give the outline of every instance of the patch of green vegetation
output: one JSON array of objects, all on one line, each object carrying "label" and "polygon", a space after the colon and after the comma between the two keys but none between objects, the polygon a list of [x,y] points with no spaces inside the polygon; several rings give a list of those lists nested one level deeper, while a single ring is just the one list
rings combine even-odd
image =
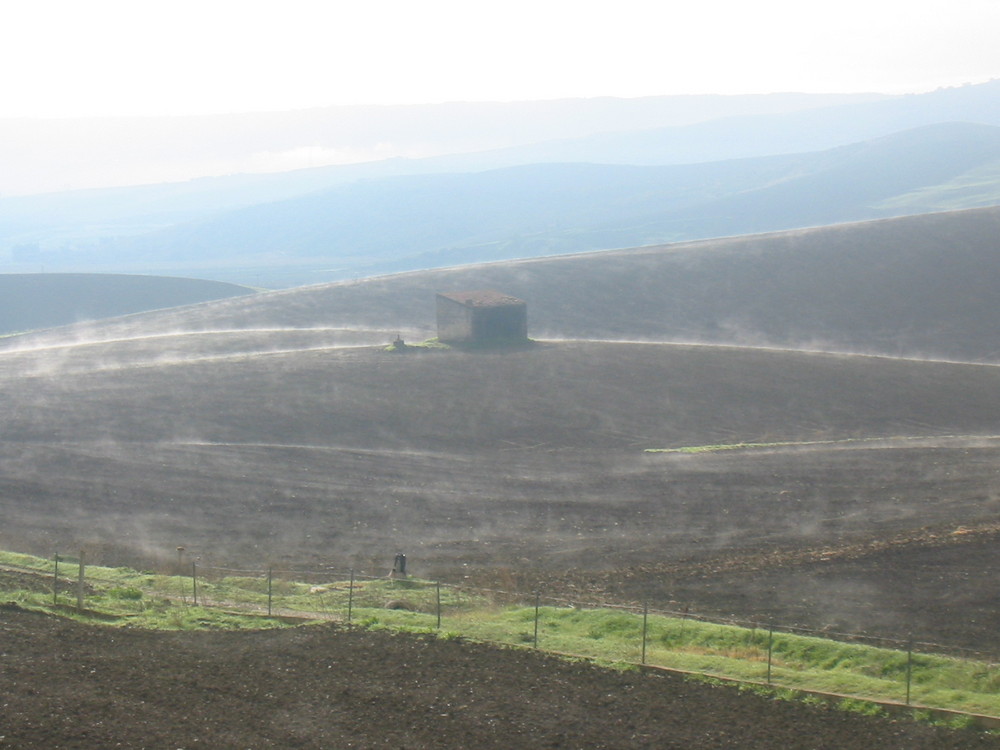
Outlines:
[{"label": "patch of green vegetation", "polygon": [[656,449],[644,449],[649,453],[674,453],[691,454],[760,448],[813,445],[831,443],[836,441],[788,441],[784,442],[759,443],[745,442],[727,444],[719,444]]},{"label": "patch of green vegetation", "polygon": [[731,450],[763,449],[781,447],[797,447],[827,445],[841,445],[877,442],[890,440],[895,441],[918,440],[923,439],[918,436],[895,436],[893,437],[874,437],[803,441],[747,442],[676,447],[672,448],[653,448],[645,449],[644,452],[651,453],[670,453],[691,454],[717,452]]},{"label": "patch of green vegetation", "polygon": [[852,698],[844,698],[838,702],[837,708],[843,711],[847,712],[860,714],[866,716],[882,716],[886,714],[885,709],[873,702]]},{"label": "patch of green vegetation", "polygon": [[415,343],[406,343],[402,341],[395,341],[384,349],[385,352],[392,353],[406,353],[411,351],[448,350],[452,348],[450,345],[442,342],[437,338],[432,338],[421,342]]},{"label": "patch of green vegetation", "polygon": [[137,588],[133,587],[117,587],[108,590],[106,594],[109,598],[123,600],[137,601],[143,599],[143,592]]},{"label": "patch of green vegetation", "polygon": [[389,353],[405,353],[413,351],[444,350],[475,351],[483,351],[521,349],[532,347],[538,343],[534,340],[529,338],[513,337],[509,338],[492,338],[486,341],[445,343],[434,337],[418,343],[393,342],[382,350]]},{"label": "patch of green vegetation", "polygon": [[919,213],[931,211],[946,211],[1000,204],[1000,161],[995,161],[973,169],[945,182],[917,189],[885,200],[875,204],[872,208],[901,213]]}]

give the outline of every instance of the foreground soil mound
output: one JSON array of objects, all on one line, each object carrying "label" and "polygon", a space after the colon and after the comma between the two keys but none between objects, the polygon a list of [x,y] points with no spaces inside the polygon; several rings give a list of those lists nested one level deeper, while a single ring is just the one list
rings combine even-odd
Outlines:
[{"label": "foreground soil mound", "polygon": [[277,631],[169,633],[89,627],[5,606],[0,609],[0,695],[0,747],[23,748],[556,748],[825,748],[847,750],[854,748],[999,748],[1000,737],[861,716],[815,706],[771,700],[665,674],[621,673],[534,653],[429,637],[318,626]]}]

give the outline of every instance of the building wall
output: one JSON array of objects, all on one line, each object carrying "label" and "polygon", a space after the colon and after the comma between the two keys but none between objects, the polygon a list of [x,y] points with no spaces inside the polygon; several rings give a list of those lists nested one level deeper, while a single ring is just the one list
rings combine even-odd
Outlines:
[{"label": "building wall", "polygon": [[439,295],[437,299],[437,324],[438,338],[442,341],[449,341],[466,342],[472,340],[472,308],[455,301]]},{"label": "building wall", "polygon": [[476,341],[481,341],[497,339],[523,339],[527,337],[526,305],[511,305],[502,307],[472,308],[472,338]]},{"label": "building wall", "polygon": [[525,303],[493,306],[478,306],[464,304],[440,295],[437,298],[437,320],[438,338],[442,341],[462,343],[483,342],[500,339],[506,340],[527,338],[527,316]]}]

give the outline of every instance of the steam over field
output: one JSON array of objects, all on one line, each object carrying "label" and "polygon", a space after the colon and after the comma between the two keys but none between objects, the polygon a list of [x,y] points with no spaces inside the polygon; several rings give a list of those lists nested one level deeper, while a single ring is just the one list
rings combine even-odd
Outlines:
[{"label": "steam over field", "polygon": [[[765,616],[800,624],[919,635],[991,649],[1000,620],[990,604],[995,566],[990,555],[1000,499],[1000,374],[989,319],[962,329],[961,321],[981,319],[987,296],[954,297],[947,283],[921,306],[956,310],[929,329],[908,319],[901,290],[888,296],[900,252],[927,269],[985,262],[996,210],[927,217],[691,245],[418,273],[237,298],[4,339],[1,347],[0,544],[41,554],[84,548],[100,562],[165,560],[178,545],[206,564],[326,563],[382,573],[398,550],[406,552],[417,575],[535,587],[554,586],[608,600],[681,602],[708,613]],[[416,349],[394,354],[384,349],[398,334],[411,342],[434,335],[433,292],[494,286],[527,299],[533,346],[495,351]],[[746,254],[785,270],[766,284],[752,306],[750,283],[734,274],[710,301],[700,284],[722,259],[739,269]],[[826,286],[868,284],[870,294],[845,317],[825,309],[831,299],[801,289],[836,267]],[[948,602],[952,618],[935,615],[938,602]]]}]

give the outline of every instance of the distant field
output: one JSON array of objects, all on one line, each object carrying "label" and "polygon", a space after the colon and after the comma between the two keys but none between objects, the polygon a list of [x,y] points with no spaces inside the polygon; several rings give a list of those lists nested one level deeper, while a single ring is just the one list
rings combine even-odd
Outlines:
[{"label": "distant field", "polygon": [[35,274],[0,274],[0,335],[125,315],[152,310],[181,306],[254,293],[249,287],[199,279],[130,275],[74,273],[39,273]]}]

